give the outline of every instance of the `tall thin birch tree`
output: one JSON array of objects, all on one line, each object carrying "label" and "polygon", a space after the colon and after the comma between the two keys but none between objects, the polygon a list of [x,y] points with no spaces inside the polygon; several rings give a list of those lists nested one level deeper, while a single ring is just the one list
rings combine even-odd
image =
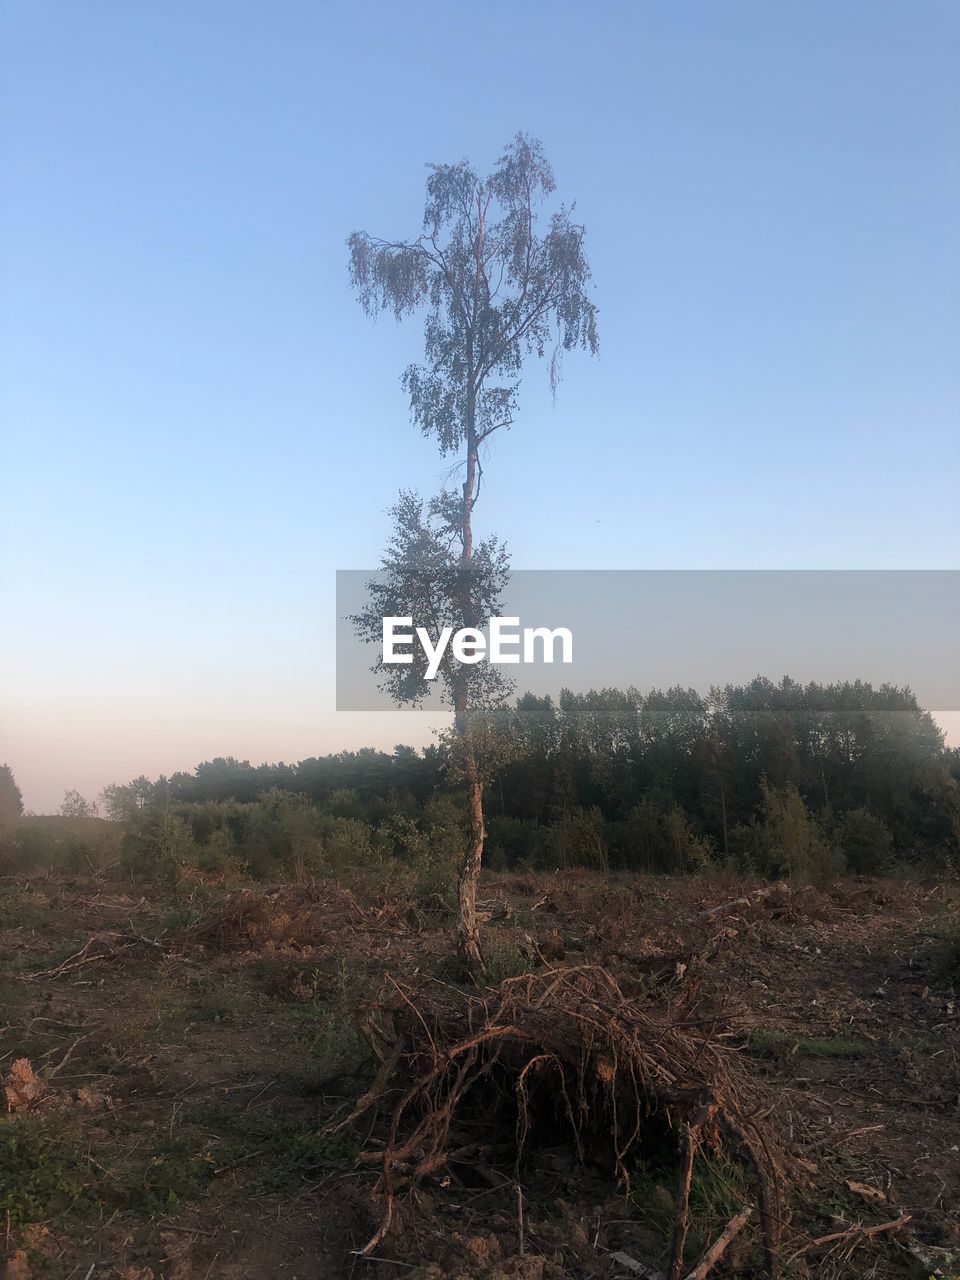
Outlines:
[{"label": "tall thin birch tree", "polygon": [[[475,542],[474,516],[483,478],[484,444],[514,422],[522,368],[527,357],[548,358],[550,384],[555,393],[562,354],[574,348],[598,351],[596,308],[587,293],[592,276],[584,253],[584,230],[564,205],[548,213],[544,206],[556,188],[553,172],[538,141],[519,133],[488,176],[480,176],[467,161],[429,167],[422,232],[412,240],[384,240],[358,230],[349,237],[351,281],[367,314],[392,311],[398,320],[424,310],[425,362],[407,367],[402,379],[414,424],[437,443],[442,454],[460,457],[463,487],[424,503],[405,493],[395,511],[396,532],[383,567],[401,573],[375,604],[396,607],[401,589],[413,589],[428,614],[451,616],[456,627],[481,625],[506,572],[505,553],[495,539]],[[475,902],[485,837],[482,776],[472,722],[479,687],[489,695],[496,685],[487,672],[485,685],[476,668],[455,664],[443,670],[468,798],[468,846],[458,880],[457,946],[464,965],[472,973],[484,969]],[[396,700],[414,702],[423,695],[423,670],[414,664],[384,674]],[[369,639],[378,638],[374,609],[355,619],[359,631]],[[414,586],[409,571],[419,566],[434,573],[429,586],[420,573]]]}]

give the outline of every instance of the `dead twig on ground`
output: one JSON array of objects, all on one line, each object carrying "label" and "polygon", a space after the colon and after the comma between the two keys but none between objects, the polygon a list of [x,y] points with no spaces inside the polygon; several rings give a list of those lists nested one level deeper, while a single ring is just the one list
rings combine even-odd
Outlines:
[{"label": "dead twig on ground", "polygon": [[692,917],[692,921],[703,921],[742,907],[748,907],[759,904],[772,896],[788,896],[791,892],[790,886],[781,880],[771,884],[699,912]]},{"label": "dead twig on ground", "polygon": [[693,1269],[686,1275],[685,1280],[704,1280],[719,1261],[731,1242],[742,1229],[753,1212],[753,1206],[744,1206],[727,1224],[720,1236],[707,1250]]},{"label": "dead twig on ground", "polygon": [[44,1073],[45,1077],[49,1079],[56,1075],[68,1062],[79,1045],[96,1034],[98,1027],[78,1037],[73,1041],[60,1061],[52,1068]]},{"label": "dead twig on ground", "polygon": [[24,975],[24,980],[33,981],[57,978],[94,964],[113,961],[133,949],[147,946],[163,951],[163,945],[159,940],[151,939],[139,934],[128,935],[113,932],[93,934],[80,949],[56,965],[47,969]]},{"label": "dead twig on ground", "polygon": [[912,1221],[912,1215],[903,1213],[897,1219],[870,1226],[859,1223],[845,1230],[831,1233],[811,1240],[791,1255],[791,1262],[813,1250],[828,1245],[834,1245],[841,1242],[855,1242],[871,1239],[878,1235],[900,1229]]}]

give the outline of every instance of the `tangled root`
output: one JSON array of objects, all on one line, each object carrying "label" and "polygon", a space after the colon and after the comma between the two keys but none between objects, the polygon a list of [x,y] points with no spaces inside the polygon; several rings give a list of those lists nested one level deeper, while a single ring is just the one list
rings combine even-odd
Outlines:
[{"label": "tangled root", "polygon": [[476,1103],[484,1091],[496,1090],[498,1110],[515,1116],[514,1158],[518,1161],[548,1098],[581,1161],[603,1141],[615,1176],[629,1189],[631,1166],[653,1134],[674,1133],[680,1151],[676,1220],[668,1280],[679,1278],[689,1218],[690,1187],[696,1150],[723,1151],[744,1164],[755,1181],[769,1275],[777,1276],[782,1174],[771,1136],[756,1112],[757,1088],[748,1084],[736,1052],[725,1043],[714,1017],[700,1015],[681,1000],[655,1006],[627,996],[610,973],[597,965],[551,969],[506,980],[498,987],[478,994],[439,984],[417,989],[395,983],[396,998],[364,1009],[360,1025],[382,1065],[373,1085],[336,1129],[345,1128],[376,1107],[391,1107],[384,1148],[362,1152],[360,1160],[380,1168],[378,1187],[384,1205],[381,1226],[361,1252],[368,1256],[389,1232],[396,1194],[454,1163],[465,1164],[482,1148]]}]

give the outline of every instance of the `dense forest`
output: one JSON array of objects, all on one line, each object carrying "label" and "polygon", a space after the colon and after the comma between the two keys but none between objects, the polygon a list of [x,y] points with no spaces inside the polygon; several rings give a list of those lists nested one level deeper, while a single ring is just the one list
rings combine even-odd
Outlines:
[{"label": "dense forest", "polygon": [[[769,875],[825,876],[840,872],[883,873],[899,863],[951,868],[960,858],[960,752],[946,748],[934,720],[907,689],[861,683],[823,685],[756,679],[746,686],[727,686],[703,696],[692,690],[564,692],[558,700],[527,695],[482,720],[478,736],[484,759],[488,821],[485,861],[491,868],[572,866],[685,873],[717,866]],[[186,773],[107,787],[100,806],[109,823],[93,823],[94,808],[70,792],[62,813],[85,819],[123,865],[142,870],[190,863],[209,870],[237,868],[263,877],[342,870],[397,859],[439,868],[452,867],[463,849],[464,816],[451,745],[442,741],[421,751],[400,745],[391,753],[361,749],[292,763],[258,765],[220,757]],[[20,824],[15,847],[30,862],[43,861],[51,831],[40,819]],[[105,856],[82,845],[87,860]]]}]

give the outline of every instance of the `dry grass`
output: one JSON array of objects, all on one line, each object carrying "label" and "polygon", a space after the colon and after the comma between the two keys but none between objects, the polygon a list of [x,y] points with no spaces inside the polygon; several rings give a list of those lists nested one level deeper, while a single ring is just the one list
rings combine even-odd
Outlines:
[{"label": "dry grass", "polygon": [[[50,1100],[0,1117],[9,1149],[0,1212],[11,1224],[0,1257],[26,1249],[36,1277],[87,1273],[92,1259],[107,1280],[127,1280],[132,1268],[192,1280],[265,1280],[287,1270],[331,1280],[355,1266],[385,1280],[501,1280],[527,1274],[543,1280],[608,1280],[618,1252],[652,1268],[698,1265],[745,1206],[757,1205],[714,1271],[767,1278],[778,1246],[787,1275],[916,1280],[921,1255],[949,1276],[960,1253],[955,1113],[960,1077],[960,1030],[953,973],[940,964],[942,938],[956,913],[949,885],[853,881],[785,894],[748,881],[558,874],[489,877],[484,886],[487,943],[502,979],[485,990],[450,985],[450,917],[442,902],[428,910],[405,879],[320,881],[270,888],[199,881],[170,892],[97,877],[21,876],[0,883],[0,1075],[28,1057]],[[378,1234],[391,1210],[395,1225],[369,1267],[348,1259]]]}]

